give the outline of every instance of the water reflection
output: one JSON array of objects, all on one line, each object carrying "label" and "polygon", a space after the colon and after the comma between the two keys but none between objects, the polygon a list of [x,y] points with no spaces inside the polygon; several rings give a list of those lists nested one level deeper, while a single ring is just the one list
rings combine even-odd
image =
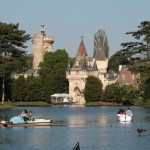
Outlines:
[{"label": "water reflection", "polygon": [[0,140],[0,144],[6,144],[15,143],[15,140],[13,140],[9,138],[7,139],[3,138],[1,139]]},{"label": "water reflection", "polygon": [[68,122],[69,126],[75,126],[80,125],[81,126],[85,126],[86,122],[86,118],[83,116],[71,116],[70,118],[69,116]]},{"label": "water reflection", "polygon": [[100,124],[108,124],[108,118],[109,120],[108,116],[102,116],[97,119],[99,125]]},{"label": "water reflection", "polygon": [[78,125],[83,126],[90,124],[95,124],[93,125],[98,124],[103,125],[108,124],[109,120],[108,116],[98,116],[100,117],[90,119],[83,116],[70,116],[68,119],[68,125],[71,126],[80,126]]}]

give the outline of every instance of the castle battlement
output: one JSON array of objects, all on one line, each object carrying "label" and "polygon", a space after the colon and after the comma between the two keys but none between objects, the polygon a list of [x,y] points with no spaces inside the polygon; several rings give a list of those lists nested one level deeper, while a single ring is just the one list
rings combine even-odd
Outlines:
[{"label": "castle battlement", "polygon": [[52,36],[44,36],[43,38],[44,42],[53,44],[54,42],[54,37]]}]

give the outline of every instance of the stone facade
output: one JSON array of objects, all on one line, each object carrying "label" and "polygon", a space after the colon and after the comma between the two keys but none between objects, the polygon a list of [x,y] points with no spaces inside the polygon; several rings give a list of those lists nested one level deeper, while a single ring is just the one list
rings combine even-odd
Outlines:
[{"label": "stone facade", "polygon": [[54,37],[52,36],[46,36],[45,31],[44,25],[42,25],[41,28],[41,32],[39,33],[34,34],[33,38],[32,36],[33,50],[34,54],[33,65],[33,69],[38,69],[40,61],[41,62],[43,62],[45,52],[51,52],[53,49]]}]

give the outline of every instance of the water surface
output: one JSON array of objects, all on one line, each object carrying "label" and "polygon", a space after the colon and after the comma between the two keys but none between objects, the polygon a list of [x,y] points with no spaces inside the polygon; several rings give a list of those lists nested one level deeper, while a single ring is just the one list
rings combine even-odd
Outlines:
[{"label": "water surface", "polygon": [[[89,107],[65,106],[54,106],[50,107],[26,107],[27,110],[32,110],[35,117],[38,118],[53,118],[53,126],[41,127],[11,127],[7,128],[3,127],[0,127],[0,150],[71,150],[76,143],[79,142],[81,150],[144,150],[150,150],[150,143],[149,145],[150,138],[150,108],[134,107],[130,107],[133,112],[134,118],[133,122],[129,124],[124,124],[117,122],[116,114],[120,107]],[[13,109],[5,110],[0,110],[0,120],[7,120],[14,116],[19,114],[25,107],[21,107]],[[138,135],[136,129],[141,128],[147,129],[147,132]],[[128,109],[125,106],[124,109]]]}]

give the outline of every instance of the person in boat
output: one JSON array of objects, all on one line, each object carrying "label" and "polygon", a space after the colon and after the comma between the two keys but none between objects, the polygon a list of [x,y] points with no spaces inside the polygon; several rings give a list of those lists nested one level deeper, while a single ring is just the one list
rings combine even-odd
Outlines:
[{"label": "person in boat", "polygon": [[29,120],[28,119],[27,115],[28,113],[26,109],[24,109],[21,113],[21,115],[20,115],[24,120],[25,121]]},{"label": "person in boat", "polygon": [[118,114],[125,115],[126,115],[126,113],[124,109],[120,109],[118,112]]},{"label": "person in boat", "polygon": [[30,121],[33,121],[34,119],[33,114],[32,116],[32,112],[31,109],[28,113],[28,116],[27,116]]},{"label": "person in boat", "polygon": [[120,108],[117,114],[120,114],[122,110],[121,108]]},{"label": "person in boat", "polygon": [[133,116],[132,112],[129,107],[126,112],[126,115],[131,116]]}]

